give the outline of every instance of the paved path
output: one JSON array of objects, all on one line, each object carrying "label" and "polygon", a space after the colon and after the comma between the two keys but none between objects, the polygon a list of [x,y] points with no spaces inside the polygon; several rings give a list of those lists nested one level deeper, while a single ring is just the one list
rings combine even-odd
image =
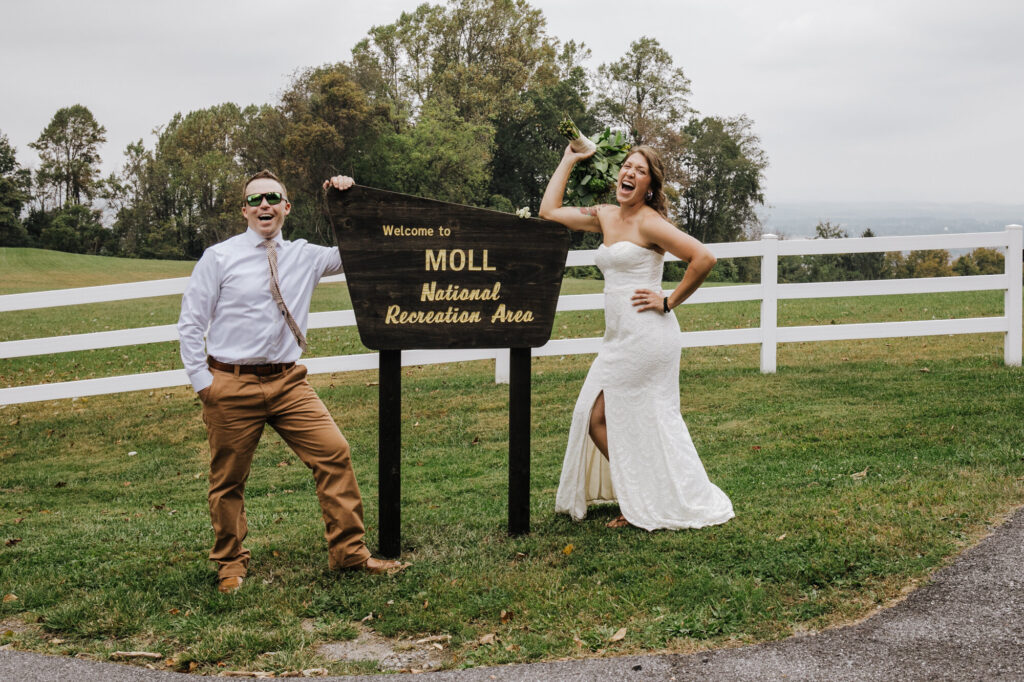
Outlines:
[{"label": "paved path", "polygon": [[[895,606],[858,624],[772,643],[691,655],[654,655],[558,662],[405,675],[316,678],[322,680],[376,682],[489,682],[493,680],[541,680],[555,682],[603,680],[827,680],[832,681],[909,680],[1024,680],[1024,509],[1020,509],[1010,520],[948,567],[936,573],[932,582]],[[0,680],[35,682],[183,682],[207,678],[122,665],[63,658],[6,650],[0,652]]]}]

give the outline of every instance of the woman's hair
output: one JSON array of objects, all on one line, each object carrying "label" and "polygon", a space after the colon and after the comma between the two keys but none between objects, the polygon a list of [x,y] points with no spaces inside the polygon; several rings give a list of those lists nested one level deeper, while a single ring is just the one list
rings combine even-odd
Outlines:
[{"label": "woman's hair", "polygon": [[665,175],[664,165],[657,151],[648,145],[640,145],[630,149],[627,155],[638,154],[643,156],[647,162],[649,171],[651,198],[645,198],[645,203],[653,208],[660,214],[667,219],[668,215],[667,199],[663,190]]}]

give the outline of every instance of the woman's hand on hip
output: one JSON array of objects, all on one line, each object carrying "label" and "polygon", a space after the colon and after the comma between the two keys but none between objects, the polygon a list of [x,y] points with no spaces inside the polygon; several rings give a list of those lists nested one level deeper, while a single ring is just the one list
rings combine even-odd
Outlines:
[{"label": "woman's hand on hip", "polygon": [[664,306],[663,299],[665,298],[660,292],[656,292],[648,289],[639,289],[634,292],[631,298],[633,305],[638,308],[637,312],[643,312],[649,310],[654,310],[664,314]]}]

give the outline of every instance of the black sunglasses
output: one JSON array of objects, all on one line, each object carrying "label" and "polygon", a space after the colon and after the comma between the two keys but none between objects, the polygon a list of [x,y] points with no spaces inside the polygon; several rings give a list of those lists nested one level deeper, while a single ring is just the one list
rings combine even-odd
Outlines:
[{"label": "black sunglasses", "polygon": [[256,207],[260,206],[264,197],[269,205],[277,205],[285,198],[281,192],[267,192],[265,193],[256,193],[246,196],[244,202],[251,207]]}]

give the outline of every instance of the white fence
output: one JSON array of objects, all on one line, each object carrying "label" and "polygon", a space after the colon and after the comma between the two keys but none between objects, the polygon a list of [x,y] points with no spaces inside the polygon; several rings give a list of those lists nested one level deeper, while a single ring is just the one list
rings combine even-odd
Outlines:
[{"label": "white fence", "polygon": [[[684,347],[761,344],[761,372],[775,373],[777,343],[1000,332],[1004,334],[1004,361],[1009,367],[1022,365],[1022,226],[1010,225],[1003,232],[814,240],[780,240],[770,234],[757,241],[708,245],[717,258],[761,257],[761,284],[700,288],[685,304],[761,300],[760,327],[682,333]],[[1006,256],[1004,274],[954,277],[798,284],[781,284],[777,282],[778,256],[904,251],[928,249],[971,249],[980,247],[1001,248]],[[1004,315],[997,317],[784,327],[777,326],[778,300],[967,291],[1004,290]],[[180,386],[190,383],[183,369],[0,389],[0,405]],[[183,293],[188,277],[153,281],[0,296],[0,312],[124,300]],[[175,324],[152,327],[2,342],[0,346],[1,359],[178,340]],[[508,381],[508,349],[404,351],[401,363],[406,366],[495,359],[496,382]],[[379,361],[376,353],[302,359],[311,374],[376,369]],[[597,353],[601,338],[552,340],[531,352],[535,356]],[[311,313],[309,328],[355,326],[352,310]],[[591,310],[603,308],[603,294],[560,296],[557,311]],[[593,265],[595,251],[569,252],[567,266]],[[320,280],[324,283],[344,281],[344,274]]]}]

